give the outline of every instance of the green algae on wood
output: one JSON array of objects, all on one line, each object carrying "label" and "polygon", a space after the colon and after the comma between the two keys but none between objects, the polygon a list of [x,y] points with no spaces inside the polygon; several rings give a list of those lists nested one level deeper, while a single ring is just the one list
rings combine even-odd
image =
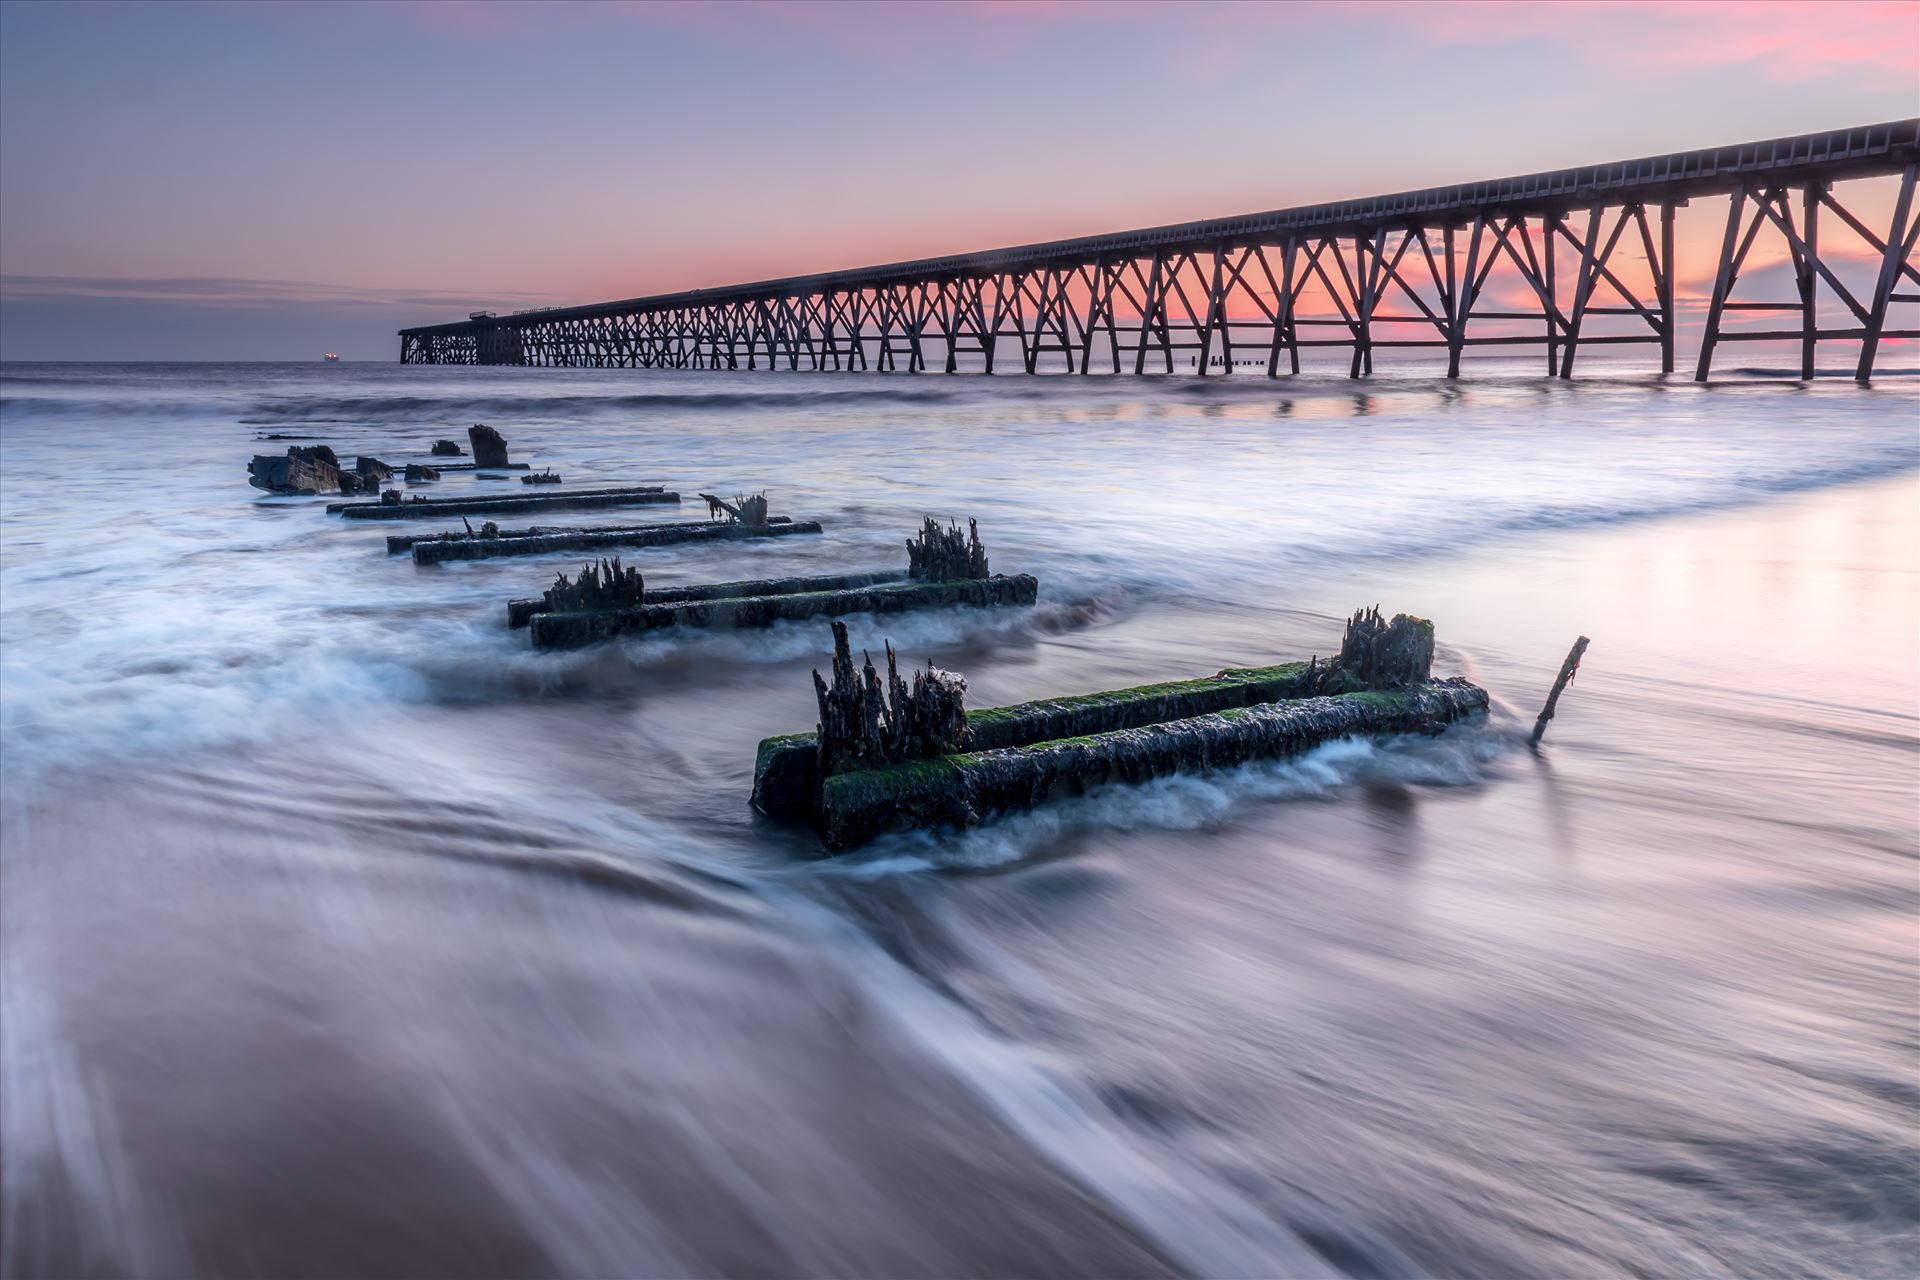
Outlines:
[{"label": "green algae on wood", "polygon": [[[966,712],[972,747],[977,750],[1023,746],[1052,739],[1114,731],[1303,695],[1310,663],[1296,662],[1271,667],[1227,669],[1212,677],[1181,680],[1080,695],[1042,699],[1001,707],[973,709]],[[772,817],[803,818],[811,806],[817,739],[811,732],[766,739],[760,744],[753,803]]]},{"label": "green algae on wood", "polygon": [[1439,731],[1450,723],[1487,708],[1486,692],[1457,677],[1398,690],[1285,700],[1103,733],[947,756],[939,759],[828,776],[821,782],[817,823],[828,851],[841,852],[898,826],[969,826],[990,815],[1029,809],[1061,793],[1072,794],[1109,783],[1139,783],[1166,776],[1231,768],[1257,761],[1289,758],[1336,739],[1365,735]]},{"label": "green algae on wood", "polygon": [[892,613],[915,609],[962,605],[978,607],[1032,605],[1037,597],[1037,580],[1028,574],[983,579],[925,583],[895,582],[844,590],[814,591],[780,595],[736,597],[590,611],[536,613],[530,620],[533,644],[537,648],[573,647],[624,634],[680,627],[761,627],[783,620],[794,621],[859,613]]},{"label": "green algae on wood", "polygon": [[[921,751],[875,750],[871,731],[850,730],[843,715],[829,716],[825,695],[817,734],[791,734],[762,741],[757,752],[753,804],[771,816],[811,820],[831,852],[845,849],[895,826],[967,825],[988,814],[1030,807],[1062,791],[1284,758],[1340,737],[1434,731],[1488,706],[1487,693],[1463,679],[1433,680],[1433,624],[1404,614],[1387,621],[1375,607],[1354,613],[1333,660],[1222,670],[1218,675],[965,712],[964,725],[943,736],[946,744]],[[841,698],[874,700],[879,685],[870,660],[863,685],[854,679],[843,627],[835,627],[834,689]],[[958,695],[965,683],[952,677]]]}]

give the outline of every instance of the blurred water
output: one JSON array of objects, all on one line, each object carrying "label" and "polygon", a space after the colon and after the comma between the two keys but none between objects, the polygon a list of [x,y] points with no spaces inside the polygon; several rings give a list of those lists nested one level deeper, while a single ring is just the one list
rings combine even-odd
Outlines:
[{"label": "blurred water", "polygon": [[[1008,379],[364,367],[7,365],[0,373],[0,980],[0,1271],[9,1274],[568,1274],[1895,1275],[1920,1265],[1916,820],[1920,661],[1920,398],[1912,384],[1670,383],[1623,373],[1564,384],[1494,367],[1467,381]],[[855,641],[965,671],[976,706],[1328,652],[1346,610],[1376,602],[1436,619],[1443,661],[1493,690],[1497,715],[1434,741],[1335,744],[1302,761],[1105,793],[965,833],[899,835],[835,862],[746,809],[755,740],[809,726],[824,626],[532,653],[500,616],[573,556],[414,568],[368,528],[245,487],[244,458],[284,432],[401,462],[479,420],[573,484],[650,480],[692,493],[768,489],[776,511],[825,522],[824,537],[635,553],[652,584],[891,565],[921,514],[978,518],[996,568],[1040,576],[1038,609],[857,620]],[[1567,645],[1581,631],[1596,642],[1539,759],[1515,747]],[[469,474],[434,486],[443,495],[500,486]]]}]

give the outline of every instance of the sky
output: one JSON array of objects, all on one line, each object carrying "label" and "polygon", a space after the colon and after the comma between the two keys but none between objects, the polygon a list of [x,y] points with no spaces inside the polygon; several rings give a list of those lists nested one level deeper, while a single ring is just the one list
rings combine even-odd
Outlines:
[{"label": "sky", "polygon": [[[0,0],[0,359],[73,359],[396,359],[395,329],[493,310],[596,301],[1340,199],[1920,115],[1920,2],[1789,4],[1216,4],[1212,3],[700,4],[77,3]],[[1725,203],[1681,215],[1683,288],[1711,269]],[[1891,204],[1878,186],[1859,197],[1871,211]]]}]

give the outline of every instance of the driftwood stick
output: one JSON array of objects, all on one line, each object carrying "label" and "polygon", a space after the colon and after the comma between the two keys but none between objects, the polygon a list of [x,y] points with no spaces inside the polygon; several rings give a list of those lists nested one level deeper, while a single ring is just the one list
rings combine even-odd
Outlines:
[{"label": "driftwood stick", "polygon": [[1565,688],[1573,681],[1585,652],[1590,642],[1588,637],[1580,636],[1573,645],[1562,665],[1557,678],[1535,724],[1530,740],[1530,746],[1538,747],[1549,721],[1554,717],[1559,699]]}]

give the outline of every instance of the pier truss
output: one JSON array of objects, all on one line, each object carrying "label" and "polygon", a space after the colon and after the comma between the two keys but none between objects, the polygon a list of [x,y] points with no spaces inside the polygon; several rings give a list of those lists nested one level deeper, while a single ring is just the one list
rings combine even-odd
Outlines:
[{"label": "pier truss", "polygon": [[[1127,373],[1299,373],[1303,349],[1342,348],[1352,377],[1371,374],[1376,350],[1429,349],[1458,377],[1465,349],[1503,345],[1544,348],[1546,372],[1570,378],[1582,347],[1642,343],[1657,349],[1662,371],[1674,371],[1682,311],[1705,305],[1695,377],[1707,379],[1717,347],[1732,342],[1798,342],[1801,377],[1812,377],[1819,342],[1858,343],[1856,376],[1869,378],[1883,340],[1920,338],[1889,318],[1920,300],[1914,254],[1920,219],[1914,196],[1920,119],[1364,199],[736,286],[497,316],[401,331],[403,362],[636,368]],[[1676,298],[1674,212],[1696,198],[1726,196],[1730,207],[1708,298]],[[1834,184],[1865,177],[1897,180],[1891,216],[1877,226],[1842,203]],[[1749,300],[1740,289],[1742,270],[1760,279],[1783,247],[1793,299]],[[1746,312],[1788,316],[1791,327],[1746,328],[1738,318]],[[1821,327],[1822,298],[1840,323]]]}]

